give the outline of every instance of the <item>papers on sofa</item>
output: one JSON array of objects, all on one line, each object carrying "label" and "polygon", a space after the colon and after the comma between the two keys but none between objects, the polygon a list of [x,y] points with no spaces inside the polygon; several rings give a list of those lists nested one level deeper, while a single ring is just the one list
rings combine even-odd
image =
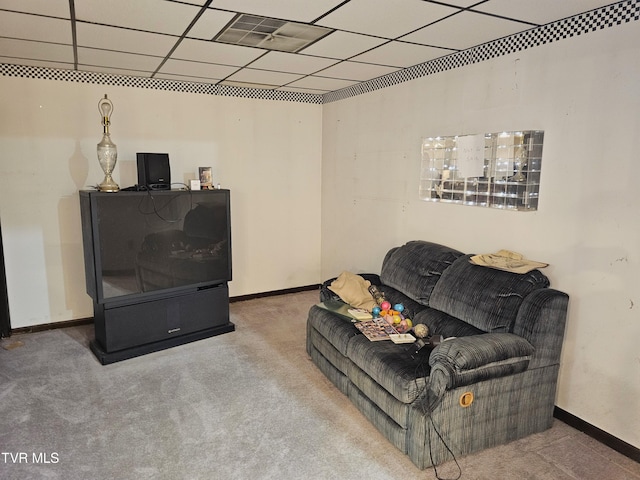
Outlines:
[{"label": "papers on sofa", "polygon": [[348,308],[348,313],[358,320],[368,320],[373,318],[372,314],[366,310],[365,309],[357,308]]},{"label": "papers on sofa", "polygon": [[379,318],[375,318],[370,320],[361,321],[354,324],[370,341],[390,340],[390,335],[397,335],[398,333],[393,326],[389,325],[386,321]]},{"label": "papers on sofa", "polygon": [[404,333],[402,334],[390,334],[389,336],[392,341],[393,342],[397,344],[414,343],[417,339],[412,335],[408,333]]}]

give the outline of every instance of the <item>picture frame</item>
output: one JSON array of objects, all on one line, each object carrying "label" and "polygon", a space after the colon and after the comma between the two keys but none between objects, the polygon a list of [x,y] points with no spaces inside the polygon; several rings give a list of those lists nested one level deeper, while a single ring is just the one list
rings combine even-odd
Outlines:
[{"label": "picture frame", "polygon": [[199,167],[199,174],[200,184],[202,189],[213,189],[212,167]]}]

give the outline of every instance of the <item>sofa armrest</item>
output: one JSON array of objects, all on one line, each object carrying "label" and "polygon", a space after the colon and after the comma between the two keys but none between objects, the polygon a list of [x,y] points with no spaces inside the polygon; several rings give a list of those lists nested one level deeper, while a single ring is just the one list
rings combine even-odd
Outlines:
[{"label": "sofa armrest", "polygon": [[569,298],[567,294],[550,288],[543,288],[535,291],[525,298],[519,310],[513,329],[513,333],[524,338],[535,347],[535,353],[531,359],[530,368],[537,368],[560,363],[560,359],[565,329]]},{"label": "sofa armrest", "polygon": [[490,379],[510,375],[521,372],[527,369],[531,357],[535,350],[529,342],[520,336],[508,333],[496,333],[494,334],[484,334],[455,338],[442,342],[432,352],[429,358],[429,363],[431,367],[430,382],[431,391],[440,396],[444,391]]}]

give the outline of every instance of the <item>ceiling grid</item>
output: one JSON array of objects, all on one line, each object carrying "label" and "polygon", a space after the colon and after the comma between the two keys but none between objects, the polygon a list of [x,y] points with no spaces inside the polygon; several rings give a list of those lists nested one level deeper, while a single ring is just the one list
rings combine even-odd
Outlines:
[{"label": "ceiling grid", "polygon": [[[269,4],[255,0],[110,0],[49,0],[45,1],[0,0],[0,71],[1,75],[116,85],[218,95],[314,103],[328,103],[418,78],[640,19],[640,0],[628,0],[612,3],[608,0],[449,0],[396,0],[390,12],[387,0],[314,0],[313,4],[302,6],[298,0],[281,0]],[[232,32],[233,40],[223,40],[226,32]]]}]

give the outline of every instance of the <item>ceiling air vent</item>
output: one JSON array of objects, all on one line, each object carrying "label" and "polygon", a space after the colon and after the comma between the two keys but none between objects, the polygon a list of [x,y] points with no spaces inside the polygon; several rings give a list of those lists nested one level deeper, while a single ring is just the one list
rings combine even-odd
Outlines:
[{"label": "ceiling air vent", "polygon": [[232,23],[217,36],[213,40],[218,42],[234,44],[295,53],[333,31],[327,28],[269,18],[253,15],[239,14]]}]

